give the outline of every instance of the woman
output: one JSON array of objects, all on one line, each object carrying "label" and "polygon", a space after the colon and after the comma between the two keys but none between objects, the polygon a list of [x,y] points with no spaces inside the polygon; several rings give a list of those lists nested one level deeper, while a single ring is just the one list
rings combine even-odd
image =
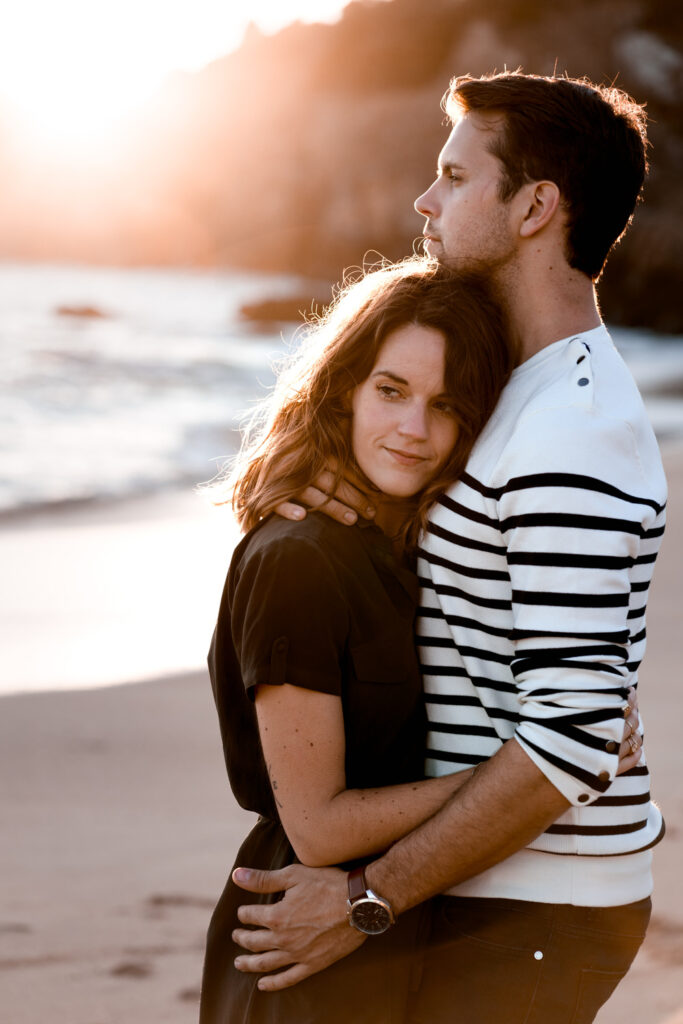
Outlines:
[{"label": "woman", "polygon": [[[425,721],[420,674],[411,636],[418,589],[410,559],[431,500],[463,471],[471,446],[493,410],[513,363],[500,311],[481,280],[448,272],[429,261],[415,260],[369,274],[346,291],[309,336],[303,351],[285,375],[247,439],[233,476],[233,506],[247,534],[235,552],[228,575],[209,661],[229,777],[237,801],[261,816],[239,852],[238,861],[256,867],[278,868],[297,859],[309,865],[362,863],[428,818],[472,773],[423,780]],[[426,910],[418,908],[349,957],[291,989],[270,995],[257,991],[257,976],[238,972],[232,963],[240,951],[230,940],[245,893],[228,880],[209,927],[200,1018],[202,1024],[348,1022],[374,1024],[401,1020]],[[323,515],[309,515],[302,524],[265,516],[282,498],[301,492],[328,466],[374,495],[375,522],[344,528]]]}]

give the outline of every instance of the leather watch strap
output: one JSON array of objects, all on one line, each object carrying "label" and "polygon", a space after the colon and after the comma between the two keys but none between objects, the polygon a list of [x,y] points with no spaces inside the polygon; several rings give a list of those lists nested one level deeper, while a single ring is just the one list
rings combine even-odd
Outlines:
[{"label": "leather watch strap", "polygon": [[348,875],[348,886],[349,902],[353,903],[356,900],[365,895],[367,888],[364,872],[364,866],[359,866],[350,871]]}]

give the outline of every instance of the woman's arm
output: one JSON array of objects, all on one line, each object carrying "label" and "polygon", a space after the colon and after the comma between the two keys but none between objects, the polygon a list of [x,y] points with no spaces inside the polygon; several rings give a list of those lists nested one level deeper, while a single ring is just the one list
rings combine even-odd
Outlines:
[{"label": "woman's arm", "polygon": [[[383,851],[433,815],[472,775],[473,769],[419,782],[361,790],[345,789],[345,744],[342,705],[339,697],[290,685],[258,685],[255,700],[262,746],[280,818],[299,860],[309,866],[322,866],[359,858]],[[621,748],[619,774],[630,769],[638,760],[641,751],[632,752],[626,739]],[[626,733],[637,731],[637,706],[626,722]]]},{"label": "woman's arm", "polygon": [[428,819],[472,775],[472,770],[418,782],[363,790],[346,790],[345,785],[345,743],[342,705],[339,697],[290,685],[258,685],[255,699],[261,742],[280,818],[299,860],[310,867],[342,862],[378,853]]}]

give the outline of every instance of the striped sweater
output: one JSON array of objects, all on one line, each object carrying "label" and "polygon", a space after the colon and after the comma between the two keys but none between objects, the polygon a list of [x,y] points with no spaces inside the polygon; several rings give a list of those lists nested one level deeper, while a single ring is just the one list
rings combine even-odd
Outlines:
[{"label": "striped sweater", "polygon": [[471,457],[465,475],[434,506],[419,558],[422,597],[417,630],[430,725],[426,774],[438,775],[463,769],[490,757],[512,736],[572,806],[528,848],[452,891],[462,895],[493,896],[585,905],[617,905],[645,897],[651,889],[650,851],[663,832],[661,813],[651,801],[645,756],[628,774],[616,777],[626,689],[635,684],[645,647],[645,614],[648,589],[664,526],[666,484],[657,445],[636,387],[603,326],[548,346],[516,369]]}]

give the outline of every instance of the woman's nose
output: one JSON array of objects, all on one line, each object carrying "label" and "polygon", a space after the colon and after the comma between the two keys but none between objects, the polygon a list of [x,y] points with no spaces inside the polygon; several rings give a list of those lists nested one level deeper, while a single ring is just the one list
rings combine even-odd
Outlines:
[{"label": "woman's nose", "polygon": [[408,437],[417,440],[425,440],[428,434],[427,415],[426,407],[418,406],[412,406],[406,413],[398,428],[398,433],[402,436]]}]

